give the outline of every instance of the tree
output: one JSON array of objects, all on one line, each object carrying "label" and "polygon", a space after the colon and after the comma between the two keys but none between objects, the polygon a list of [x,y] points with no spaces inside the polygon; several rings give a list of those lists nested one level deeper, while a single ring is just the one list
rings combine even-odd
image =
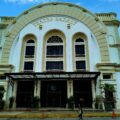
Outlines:
[{"label": "tree", "polygon": [[115,90],[114,85],[109,84],[105,84],[104,88],[105,94],[105,100],[104,101],[105,105],[105,109],[109,111],[111,111],[115,106],[116,99],[115,98],[113,92],[114,94]]}]

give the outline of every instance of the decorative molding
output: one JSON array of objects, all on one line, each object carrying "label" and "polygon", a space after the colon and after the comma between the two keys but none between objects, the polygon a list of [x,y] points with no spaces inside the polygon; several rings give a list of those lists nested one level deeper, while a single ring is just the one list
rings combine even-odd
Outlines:
[{"label": "decorative molding", "polygon": [[108,46],[113,47],[120,48],[120,44],[112,44]]},{"label": "decorative molding", "polygon": [[12,72],[14,70],[14,66],[11,64],[0,64],[0,74],[3,74],[7,72]]},{"label": "decorative molding", "polygon": [[32,23],[35,27],[39,27],[39,25],[43,25],[41,24],[49,22],[58,21],[63,22],[71,25],[75,25],[78,21],[72,18],[65,16],[61,16],[56,15],[52,16],[49,16],[43,17],[38,20],[36,20]]},{"label": "decorative molding", "polygon": [[79,21],[84,23],[92,32],[95,36],[99,45],[101,57],[101,61],[104,62],[109,62],[110,60],[108,46],[106,40],[106,34],[102,34],[100,38],[99,36],[101,33],[101,31],[105,31],[107,30],[106,27],[103,22],[95,20],[96,16],[87,10],[86,11],[88,12],[84,12],[81,10],[85,9],[77,5],[72,4],[73,6],[74,7],[70,7],[67,5],[72,5],[69,3],[58,3],[58,5],[53,5],[53,3],[46,3],[41,5],[43,7],[39,8],[38,7],[39,5],[28,10],[28,14],[24,14],[24,12],[14,20],[16,20],[16,22],[15,24],[11,24],[8,28],[8,32],[10,27],[10,29],[11,33],[9,37],[6,37],[5,43],[3,49],[1,62],[5,64],[7,64],[9,59],[10,51],[12,45],[15,39],[21,30],[27,25],[35,20],[36,20],[42,17],[47,16],[52,16],[56,15],[61,16],[67,16],[75,19]]},{"label": "decorative molding", "polygon": [[97,63],[96,66],[98,69],[98,70],[103,71],[115,71],[113,72],[117,71],[120,71],[120,64],[114,63]]}]

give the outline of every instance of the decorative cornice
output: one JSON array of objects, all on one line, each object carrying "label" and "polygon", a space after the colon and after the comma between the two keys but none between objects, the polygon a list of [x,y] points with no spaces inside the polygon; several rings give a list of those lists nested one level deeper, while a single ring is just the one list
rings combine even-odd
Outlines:
[{"label": "decorative cornice", "polygon": [[0,28],[3,29],[7,27],[9,25],[5,23],[0,23]]},{"label": "decorative cornice", "polygon": [[96,66],[98,69],[102,71],[102,70],[105,71],[103,70],[114,71],[120,71],[120,64],[114,63],[97,63]]},{"label": "decorative cornice", "polygon": [[0,64],[0,68],[9,68],[13,69],[15,67],[11,64]]},{"label": "decorative cornice", "polygon": [[103,20],[104,24],[109,25],[113,25],[120,26],[120,21],[118,20],[112,20],[110,21],[104,21]]},{"label": "decorative cornice", "polygon": [[120,44],[113,44],[112,46],[112,44],[108,46],[113,47],[120,48]]},{"label": "decorative cornice", "polygon": [[12,72],[14,68],[15,67],[11,64],[0,64],[0,74],[3,74],[7,72]]}]

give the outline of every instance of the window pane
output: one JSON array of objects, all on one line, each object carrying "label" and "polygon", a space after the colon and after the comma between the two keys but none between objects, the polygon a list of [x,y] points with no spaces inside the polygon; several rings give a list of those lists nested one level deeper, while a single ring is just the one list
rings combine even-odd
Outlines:
[{"label": "window pane", "polygon": [[47,55],[63,55],[63,46],[47,46]]},{"label": "window pane", "polygon": [[48,43],[62,43],[64,41],[58,36],[53,36],[49,38],[47,42]]},{"label": "window pane", "polygon": [[26,50],[25,55],[34,55],[34,53],[35,47],[33,46],[26,46]]},{"label": "window pane", "polygon": [[84,69],[86,69],[86,65],[85,61],[76,61],[76,69],[86,70]]},{"label": "window pane", "polygon": [[80,38],[79,38],[74,42],[84,42],[84,40]]},{"label": "window pane", "polygon": [[81,56],[85,55],[85,50],[84,45],[75,45],[75,49],[76,55],[80,55]]},{"label": "window pane", "polygon": [[50,61],[46,62],[46,70],[56,70],[54,69],[59,70],[63,70],[63,61]]},{"label": "window pane", "polygon": [[34,40],[28,40],[27,43],[34,43]]},{"label": "window pane", "polygon": [[33,70],[33,61],[31,62],[32,61],[28,62],[24,62],[24,70]]},{"label": "window pane", "polygon": [[111,74],[103,74],[103,79],[111,79]]}]

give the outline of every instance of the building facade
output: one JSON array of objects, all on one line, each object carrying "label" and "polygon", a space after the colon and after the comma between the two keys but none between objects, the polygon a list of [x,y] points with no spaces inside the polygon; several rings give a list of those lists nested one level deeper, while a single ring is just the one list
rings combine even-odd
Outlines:
[{"label": "building facade", "polygon": [[[102,96],[105,100],[110,99],[115,100],[111,105],[117,109],[120,109],[120,40],[118,30],[120,23],[115,13],[104,13],[94,14],[82,7],[69,3],[61,3],[54,2],[50,3],[42,4],[25,11],[17,17],[0,17],[0,85],[4,87],[5,91],[3,94],[3,100],[5,100],[6,106],[7,108],[9,104],[9,98],[14,96],[14,108],[31,108],[32,106],[33,98],[36,96],[40,98],[40,107],[44,108],[47,107],[59,107],[66,108],[67,106],[68,100],[71,96],[74,97],[75,107],[77,107],[80,98],[82,99],[85,108],[95,108],[95,100],[97,96]],[[104,102],[102,102],[102,108],[105,108]]]}]

